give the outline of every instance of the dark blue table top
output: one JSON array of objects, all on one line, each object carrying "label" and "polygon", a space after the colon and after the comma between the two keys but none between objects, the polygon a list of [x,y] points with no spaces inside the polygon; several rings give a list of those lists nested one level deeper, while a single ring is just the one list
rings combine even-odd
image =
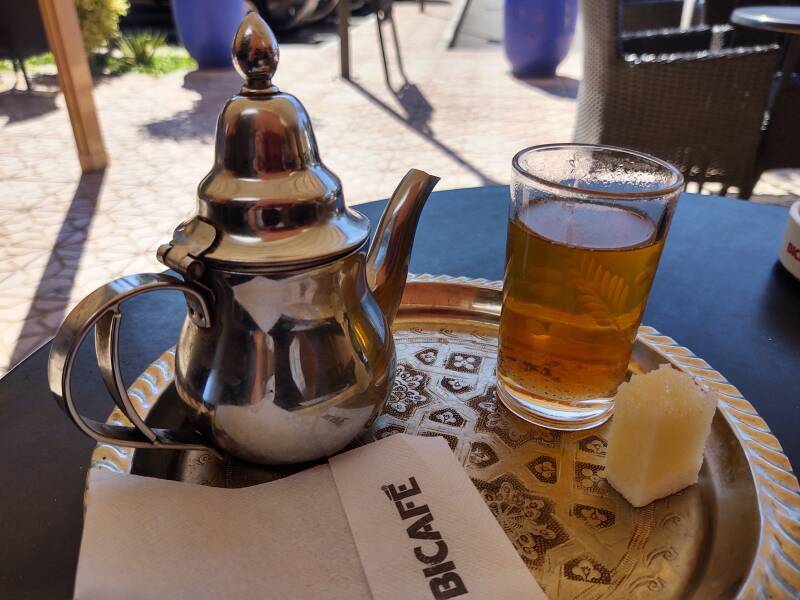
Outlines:
[{"label": "dark blue table top", "polygon": [[[795,467],[800,463],[800,285],[775,260],[788,209],[722,198],[686,194],[681,198],[643,321],[700,355],[735,384],[771,426]],[[35,353],[0,380],[0,481],[5,489],[0,495],[0,514],[3,524],[0,551],[0,596],[18,598],[59,598],[71,596],[80,540],[84,480],[93,442],[78,432],[57,407],[48,390],[46,376],[48,345]],[[502,275],[505,246],[508,188],[499,186],[434,193],[423,211],[411,260],[411,271],[499,279]],[[127,303],[123,325],[123,370],[129,382],[176,340],[186,309],[181,294],[148,294]],[[87,343],[75,369],[74,391],[84,410],[98,417],[108,413],[112,406],[99,378],[91,346]],[[384,203],[377,202],[356,207],[376,224]]]},{"label": "dark blue table top", "polygon": [[[677,208],[643,321],[687,347],[723,374],[755,407],[777,436],[795,468],[800,467],[800,283],[777,262],[777,252],[789,209],[720,197],[682,194]],[[422,213],[410,265],[412,272],[502,279],[508,208],[508,187],[501,186],[435,193]],[[383,203],[373,203],[355,207],[376,223]]]}]

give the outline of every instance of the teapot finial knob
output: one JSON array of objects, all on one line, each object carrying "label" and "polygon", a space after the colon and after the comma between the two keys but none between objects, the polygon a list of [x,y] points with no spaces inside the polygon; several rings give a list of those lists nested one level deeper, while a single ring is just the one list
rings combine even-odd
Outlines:
[{"label": "teapot finial knob", "polygon": [[277,68],[279,59],[279,49],[276,37],[266,22],[261,18],[257,12],[250,12],[244,18],[237,31],[233,44],[233,56],[235,68],[246,81],[241,94],[271,92],[278,91],[271,81]]}]

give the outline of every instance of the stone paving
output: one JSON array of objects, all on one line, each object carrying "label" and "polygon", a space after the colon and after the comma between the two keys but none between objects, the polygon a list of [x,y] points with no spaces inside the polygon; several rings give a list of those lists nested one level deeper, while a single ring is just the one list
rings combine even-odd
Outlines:
[{"label": "stone paving", "polygon": [[[33,94],[14,90],[11,74],[0,74],[0,296],[0,374],[50,338],[71,306],[99,285],[121,275],[164,268],[154,259],[157,246],[170,238],[173,227],[193,210],[195,187],[212,163],[214,122],[224,100],[238,90],[241,82],[234,72],[180,72],[160,77],[133,75],[97,80],[95,98],[111,162],[105,172],[81,176],[66,110],[53,76],[38,76]],[[500,47],[488,43],[447,50],[446,43],[456,6],[441,2],[427,2],[424,14],[413,3],[399,3],[395,8],[407,83],[392,59],[392,89],[384,81],[373,18],[361,20],[351,33],[354,82],[338,79],[338,45],[332,40],[316,45],[284,45],[276,84],[301,98],[311,115],[324,162],[341,177],[348,202],[354,204],[388,196],[407,169],[416,166],[443,177],[437,190],[508,182],[512,154],[526,145],[571,140],[580,67],[580,49],[570,54],[554,80],[525,82],[511,78]],[[796,171],[766,175],[755,194],[784,201],[800,192],[800,176]]]}]

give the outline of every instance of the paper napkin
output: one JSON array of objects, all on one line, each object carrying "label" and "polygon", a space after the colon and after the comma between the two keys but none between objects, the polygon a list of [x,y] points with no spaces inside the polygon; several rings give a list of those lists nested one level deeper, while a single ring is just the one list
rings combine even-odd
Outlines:
[{"label": "paper napkin", "polygon": [[85,522],[75,589],[75,598],[232,598],[386,600],[429,599],[542,599],[544,595],[443,439],[396,435],[332,458],[328,463],[270,483],[239,489],[220,489],[137,476],[95,472],[90,475]]}]

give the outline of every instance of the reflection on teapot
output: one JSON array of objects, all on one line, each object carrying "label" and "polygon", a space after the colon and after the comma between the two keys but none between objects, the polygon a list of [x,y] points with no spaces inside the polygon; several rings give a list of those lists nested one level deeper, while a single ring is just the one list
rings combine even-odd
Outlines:
[{"label": "reflection on teapot", "polygon": [[[339,179],[321,163],[309,117],[300,102],[271,83],[280,55],[273,33],[255,12],[244,18],[234,41],[234,64],[246,80],[241,92],[226,103],[217,124],[215,165],[198,187],[197,215],[177,227],[172,241],[159,249],[158,259],[183,277],[147,273],[120,278],[91,293],[68,315],[53,341],[49,366],[50,387],[58,402],[81,430],[101,442],[134,447],[182,449],[217,448],[242,459],[265,464],[297,463],[330,455],[344,447],[373,420],[389,395],[395,371],[395,355],[390,326],[398,308],[405,283],[411,246],[421,209],[438,179],[416,169],[409,172],[393,194],[368,249],[369,223],[365,217],[345,206]],[[158,289],[177,289],[187,297],[188,313],[177,343],[175,385],[193,418],[195,430],[177,431],[152,428],[137,415],[125,391],[118,364],[121,303],[132,296]],[[72,370],[78,347],[94,326],[99,369],[112,398],[133,424],[132,428],[96,422],[77,413],[70,388]]]}]

